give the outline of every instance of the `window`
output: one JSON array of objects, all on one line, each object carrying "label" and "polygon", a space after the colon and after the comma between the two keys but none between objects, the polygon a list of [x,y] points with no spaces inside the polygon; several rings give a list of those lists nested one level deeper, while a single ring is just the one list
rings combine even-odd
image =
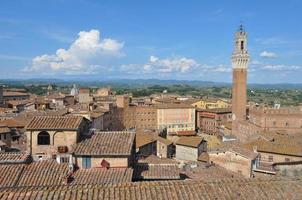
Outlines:
[{"label": "window", "polygon": [[82,159],[82,168],[87,169],[91,168],[91,157],[89,156],[83,156]]},{"label": "window", "polygon": [[38,136],[38,145],[49,145],[50,143],[50,136],[48,132],[44,131],[43,131],[39,133]]},{"label": "window", "polygon": [[60,163],[69,163],[69,157],[60,157]]},{"label": "window", "polygon": [[285,158],[285,162],[290,162],[290,158]]},{"label": "window", "polygon": [[241,50],[244,50],[244,41],[241,41]]}]

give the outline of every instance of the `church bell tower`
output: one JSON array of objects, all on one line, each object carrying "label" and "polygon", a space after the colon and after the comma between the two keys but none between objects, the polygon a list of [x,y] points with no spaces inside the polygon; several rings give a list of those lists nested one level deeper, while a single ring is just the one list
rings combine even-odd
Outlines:
[{"label": "church bell tower", "polygon": [[232,122],[233,120],[232,130],[236,129],[236,122],[246,120],[246,116],[247,94],[247,70],[249,59],[249,54],[247,50],[247,34],[244,29],[242,25],[241,25],[235,35],[235,43],[234,50],[232,56],[233,79],[232,92]]}]

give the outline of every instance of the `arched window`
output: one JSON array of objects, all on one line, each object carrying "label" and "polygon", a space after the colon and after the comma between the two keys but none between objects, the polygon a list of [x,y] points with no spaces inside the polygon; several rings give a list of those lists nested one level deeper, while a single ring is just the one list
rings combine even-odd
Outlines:
[{"label": "arched window", "polygon": [[39,133],[38,136],[38,145],[49,145],[50,143],[50,136],[48,132],[44,131],[43,131]]}]

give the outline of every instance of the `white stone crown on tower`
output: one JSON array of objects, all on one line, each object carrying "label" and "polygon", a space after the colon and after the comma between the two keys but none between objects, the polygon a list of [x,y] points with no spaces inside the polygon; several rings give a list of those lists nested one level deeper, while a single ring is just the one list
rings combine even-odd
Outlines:
[{"label": "white stone crown on tower", "polygon": [[249,54],[247,50],[247,34],[244,29],[242,25],[241,24],[238,30],[235,35],[235,45],[234,50],[232,56],[232,63],[233,69],[247,69],[247,67],[249,59]]}]

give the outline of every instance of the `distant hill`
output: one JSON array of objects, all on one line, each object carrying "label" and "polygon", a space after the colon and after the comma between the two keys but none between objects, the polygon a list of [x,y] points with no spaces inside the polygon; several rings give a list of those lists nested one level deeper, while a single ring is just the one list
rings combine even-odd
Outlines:
[{"label": "distant hill", "polygon": [[[128,87],[133,88],[154,85],[168,85],[166,86],[173,85],[181,84],[188,85],[198,87],[231,87],[231,83],[219,82],[206,81],[192,80],[171,80],[149,79],[125,79],[103,80],[95,80],[69,79],[66,80],[62,79],[41,79],[35,78],[37,79],[23,79],[25,80],[17,79],[10,79],[0,80],[0,84],[11,85],[17,85],[40,84],[56,84],[61,85],[72,84],[74,83],[83,86],[105,86],[109,85],[113,87]],[[252,83],[247,85],[250,88],[274,88],[289,89],[302,88],[302,83],[296,83],[298,84],[290,83],[262,84]]]}]

